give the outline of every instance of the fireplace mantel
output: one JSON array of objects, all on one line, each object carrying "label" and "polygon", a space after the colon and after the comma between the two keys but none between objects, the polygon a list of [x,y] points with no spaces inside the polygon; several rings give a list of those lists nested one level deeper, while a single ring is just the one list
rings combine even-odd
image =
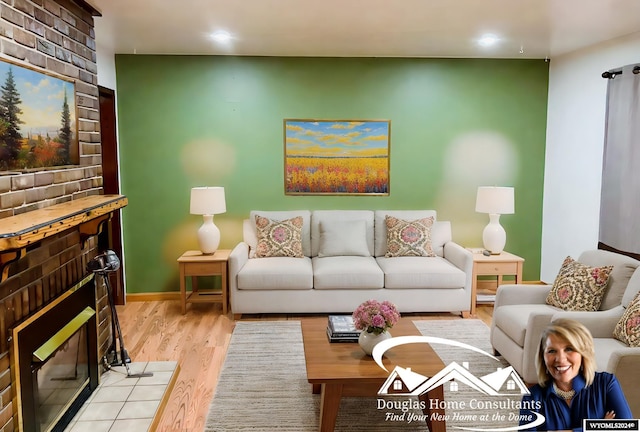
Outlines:
[{"label": "fireplace mantel", "polygon": [[62,231],[76,227],[79,229],[82,243],[89,237],[99,233],[103,223],[110,219],[113,212],[127,205],[128,201],[124,195],[93,195],[67,202],[9,217],[0,220],[0,269],[2,273],[0,282],[5,280],[7,276],[7,265],[23,256],[28,246]]}]

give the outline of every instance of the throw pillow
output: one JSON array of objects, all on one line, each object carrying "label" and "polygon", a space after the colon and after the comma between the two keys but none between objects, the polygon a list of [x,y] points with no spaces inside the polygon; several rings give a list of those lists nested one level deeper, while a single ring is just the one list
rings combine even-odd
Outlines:
[{"label": "throw pillow", "polygon": [[564,310],[577,311],[597,311],[600,307],[609,278],[614,266],[590,267],[576,261],[569,256],[565,259],[550,291],[546,299],[547,304],[558,307]]},{"label": "throw pillow", "polygon": [[387,229],[387,250],[385,257],[419,256],[432,257],[436,256],[432,248],[431,239],[431,229],[435,219],[431,217],[410,221],[403,220],[392,216],[386,215],[385,222]]},{"label": "throw pillow", "polygon": [[370,252],[367,244],[366,233],[366,223],[363,219],[362,220],[346,221],[327,223],[327,224],[321,222],[319,226],[320,234],[320,241],[318,257],[341,256],[370,256]]},{"label": "throw pillow", "polygon": [[622,316],[614,328],[613,337],[623,342],[632,347],[640,347],[640,293],[638,293],[627,307]]},{"label": "throw pillow", "polygon": [[294,257],[299,258],[303,257],[302,246],[302,234],[303,218],[300,216],[294,218],[281,221],[275,221],[262,216],[256,215],[256,226],[258,239],[255,258],[276,257]]}]

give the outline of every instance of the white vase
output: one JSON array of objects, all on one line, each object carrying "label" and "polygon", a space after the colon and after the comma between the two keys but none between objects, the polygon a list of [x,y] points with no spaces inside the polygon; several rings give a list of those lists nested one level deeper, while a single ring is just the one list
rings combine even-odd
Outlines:
[{"label": "white vase", "polygon": [[384,340],[391,338],[391,334],[387,331],[377,334],[369,332],[363,331],[360,334],[358,341],[359,345],[362,349],[367,355],[371,355],[374,348],[378,343]]}]

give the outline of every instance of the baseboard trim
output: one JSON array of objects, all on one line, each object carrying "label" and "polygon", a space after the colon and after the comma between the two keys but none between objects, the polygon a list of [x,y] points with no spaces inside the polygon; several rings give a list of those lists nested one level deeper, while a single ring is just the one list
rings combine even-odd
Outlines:
[{"label": "baseboard trim", "polygon": [[156,301],[179,300],[181,299],[180,292],[176,291],[177,292],[167,292],[145,293],[136,293],[126,294],[126,302]]}]

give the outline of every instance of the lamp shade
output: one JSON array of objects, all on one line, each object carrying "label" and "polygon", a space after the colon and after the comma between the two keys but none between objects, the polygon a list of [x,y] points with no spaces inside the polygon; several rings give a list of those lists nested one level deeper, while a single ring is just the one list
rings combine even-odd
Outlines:
[{"label": "lamp shade", "polygon": [[226,207],[224,187],[196,187],[191,189],[190,210],[190,214],[207,215],[220,214],[226,212]]},{"label": "lamp shade", "polygon": [[482,186],[477,189],[476,212],[492,214],[514,214],[514,187],[502,187]]}]

